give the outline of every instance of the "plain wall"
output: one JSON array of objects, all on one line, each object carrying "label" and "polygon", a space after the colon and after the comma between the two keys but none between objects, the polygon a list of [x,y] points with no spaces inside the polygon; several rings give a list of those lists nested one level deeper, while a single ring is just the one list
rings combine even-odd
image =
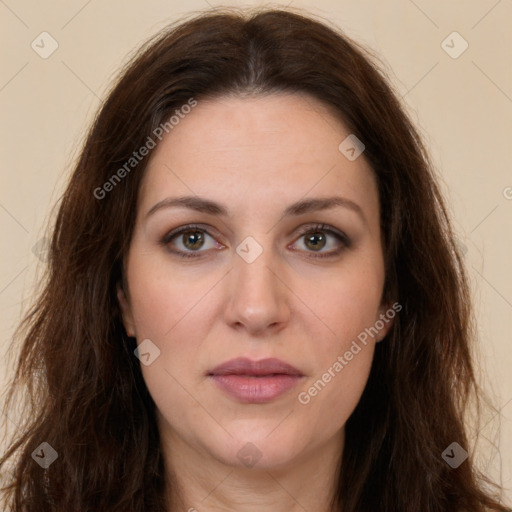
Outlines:
[{"label": "plain wall", "polygon": [[[499,413],[489,417],[482,429],[484,459],[493,456],[486,471],[505,485],[507,501],[512,502],[512,279],[510,268],[512,249],[512,186],[511,159],[512,109],[511,36],[512,2],[497,0],[455,2],[390,0],[385,1],[292,1],[292,7],[303,7],[331,21],[356,40],[374,49],[381,57],[394,84],[423,135],[441,177],[441,182],[465,256],[474,292],[481,355],[476,364],[487,375],[482,384],[494,400]],[[5,355],[15,326],[31,301],[36,273],[43,263],[37,253],[51,207],[59,197],[86,129],[120,65],[140,43],[180,15],[218,5],[265,5],[259,2],[250,3],[161,0],[142,2],[114,0],[106,2],[45,2],[12,0],[0,3],[1,48],[3,63],[0,78],[2,165],[0,197],[0,220],[3,244],[0,277],[1,338],[0,379],[5,382],[16,362]],[[58,49],[45,60],[30,46],[34,40],[40,53],[51,48],[48,36],[37,37],[46,30],[57,41]],[[459,56],[453,59],[466,43],[469,47]],[[493,441],[499,444],[499,453],[492,446]],[[455,30],[462,38],[450,35]]]}]

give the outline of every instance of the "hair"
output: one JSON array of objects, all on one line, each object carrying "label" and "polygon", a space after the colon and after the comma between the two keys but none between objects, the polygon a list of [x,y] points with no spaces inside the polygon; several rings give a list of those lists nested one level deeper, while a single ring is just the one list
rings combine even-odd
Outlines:
[{"label": "hair", "polygon": [[[124,280],[123,262],[133,233],[139,189],[148,157],[113,183],[113,176],[149,139],[184,103],[209,99],[281,93],[304,93],[324,103],[365,146],[364,156],[374,171],[378,185],[386,274],[382,300],[398,300],[402,308],[384,342],[377,344],[369,378],[360,401],[346,423],[345,445],[338,469],[333,509],[347,512],[402,511],[449,512],[507,511],[492,488],[499,488],[477,469],[466,431],[466,417],[470,404],[480,405],[484,394],[477,381],[473,364],[474,321],[468,279],[434,169],[421,138],[372,53],[329,24],[291,9],[240,10],[225,9],[196,13],[170,25],[143,44],[124,67],[91,125],[52,225],[47,269],[36,299],[13,336],[22,341],[15,373],[10,384],[4,411],[9,414],[18,388],[27,396],[22,423],[0,462],[0,467],[13,457],[12,481],[4,487],[5,507],[18,512],[70,511],[123,512],[168,511],[165,495],[175,489],[166,483],[166,472],[155,417],[155,406],[142,377],[138,359],[133,354],[137,341],[125,333],[115,287]],[[443,459],[441,454],[454,440],[469,453],[469,458],[454,470]],[[44,470],[31,455],[45,441],[59,454],[57,460]],[[108,182],[112,185],[108,194],[95,192]]]}]

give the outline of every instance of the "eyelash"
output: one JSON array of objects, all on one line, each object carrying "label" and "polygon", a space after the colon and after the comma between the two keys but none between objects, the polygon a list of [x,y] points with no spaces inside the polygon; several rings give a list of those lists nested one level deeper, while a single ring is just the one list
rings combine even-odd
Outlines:
[{"label": "eyelash", "polygon": [[[351,242],[346,234],[324,224],[317,224],[304,227],[299,234],[299,238],[309,233],[313,233],[322,232],[334,236],[343,246],[339,249],[325,253],[311,253],[311,257],[320,259],[338,256],[343,250],[348,248],[351,246]],[[169,243],[175,238],[184,233],[190,231],[199,231],[205,233],[210,237],[214,238],[212,234],[206,229],[196,224],[188,224],[181,227],[168,233],[162,238],[160,242],[164,247],[168,247]],[[172,250],[171,252],[182,258],[196,258],[201,257],[201,253],[206,251],[187,251],[187,252]]]}]

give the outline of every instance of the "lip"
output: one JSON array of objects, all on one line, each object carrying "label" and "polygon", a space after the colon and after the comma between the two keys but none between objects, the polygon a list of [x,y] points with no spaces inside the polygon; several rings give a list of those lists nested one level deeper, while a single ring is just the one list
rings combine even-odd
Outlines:
[{"label": "lip", "polygon": [[246,358],[236,358],[221,364],[210,371],[207,375],[220,389],[233,398],[242,403],[265,403],[274,400],[296,386],[304,376],[300,371],[291,365],[275,358],[269,358],[256,361]]}]

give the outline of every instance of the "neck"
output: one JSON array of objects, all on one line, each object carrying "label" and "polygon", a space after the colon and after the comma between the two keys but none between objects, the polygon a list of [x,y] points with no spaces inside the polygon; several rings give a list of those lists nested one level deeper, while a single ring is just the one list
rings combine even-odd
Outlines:
[{"label": "neck", "polygon": [[334,512],[331,502],[337,483],[337,468],[343,445],[343,435],[321,447],[316,447],[313,454],[309,454],[290,462],[286,467],[276,468],[250,468],[228,465],[204,453],[199,453],[168,432],[162,439],[168,481],[167,494],[170,511],[199,512],[259,512],[263,510],[270,512]]}]

